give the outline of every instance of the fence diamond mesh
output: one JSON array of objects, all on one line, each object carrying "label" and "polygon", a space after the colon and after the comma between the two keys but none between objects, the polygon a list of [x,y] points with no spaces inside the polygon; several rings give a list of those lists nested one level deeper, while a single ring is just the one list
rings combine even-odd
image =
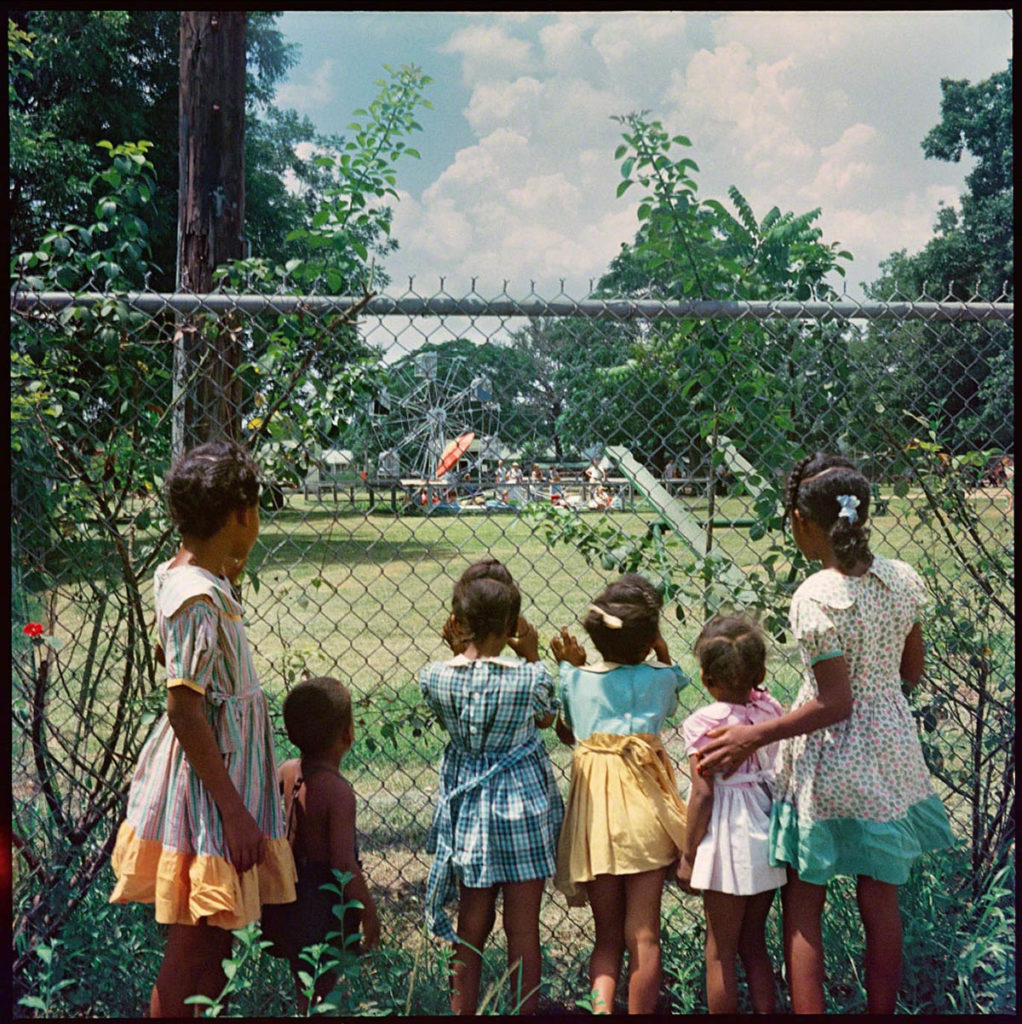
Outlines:
[{"label": "fence diamond mesh", "polygon": [[[248,633],[278,727],[280,757],[292,756],[278,714],[283,695],[304,675],[335,674],[352,686],[358,739],[344,766],[359,797],[360,851],[393,943],[420,933],[429,856],[424,852],[444,737],[424,711],[416,680],[418,668],[446,652],[440,636],[454,581],[470,562],[487,553],[507,563],[523,592],[523,611],[546,641],[564,624],[581,636],[578,617],[609,578],[626,569],[648,574],[665,592],[664,634],[673,656],[698,680],[690,650],[701,621],[720,606],[757,613],[771,633],[770,689],[784,702],[795,696],[799,671],[785,616],[791,592],[810,568],[784,534],[779,497],[786,468],[813,449],[836,450],[855,459],[873,482],[872,547],[917,566],[930,588],[927,677],[911,701],[931,771],[970,864],[967,883],[975,887],[1012,853],[1014,624],[1011,338],[1013,307],[1009,302],[666,302],[626,299],[421,295],[411,288],[398,297],[18,293],[12,296],[13,839],[16,976],[40,943],[54,939],[91,888],[109,887],[108,857],[138,752],[163,704],[163,684],[153,653],[152,574],[175,544],[159,490],[173,451],[224,430],[249,443],[265,471],[262,530],[243,585]],[[556,992],[583,992],[590,933],[588,910],[570,910],[555,892],[543,903],[542,938]],[[671,888],[665,898],[667,929],[690,927],[699,915],[699,903]],[[570,750],[547,740],[562,789],[566,792]],[[672,727],[663,738],[685,777],[684,749]],[[693,682],[675,720],[706,701]]]}]

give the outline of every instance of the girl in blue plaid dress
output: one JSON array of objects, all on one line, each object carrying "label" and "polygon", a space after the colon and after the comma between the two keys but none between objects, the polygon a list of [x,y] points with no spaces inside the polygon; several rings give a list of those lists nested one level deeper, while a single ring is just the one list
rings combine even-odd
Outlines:
[{"label": "girl in blue plaid dress", "polygon": [[[539,731],[553,722],[556,707],[554,679],[539,661],[536,629],[519,615],[521,596],[506,567],[490,558],[469,567],[455,585],[451,614],[442,633],[455,655],[450,661],[429,663],[419,674],[424,700],[451,736],[440,769],[438,800],[426,848],[434,857],[427,885],[426,912],[430,932],[455,944],[451,1005],[454,1013],[475,1014],[478,1002],[482,950],[492,928],[498,891],[503,890],[503,922],[507,940],[513,1003],[523,1014],[537,1010],[540,978],[539,910],[546,879],[554,873],[556,845],[563,814],[563,805]],[[457,893],[459,900],[457,932],[444,912],[444,903]],[[506,645],[523,659],[500,657]]]}]

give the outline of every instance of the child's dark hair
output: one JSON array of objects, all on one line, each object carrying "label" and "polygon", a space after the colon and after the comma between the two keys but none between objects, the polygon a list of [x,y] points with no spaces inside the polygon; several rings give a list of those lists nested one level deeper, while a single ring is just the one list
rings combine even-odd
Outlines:
[{"label": "child's dark hair", "polygon": [[693,650],[699,662],[705,684],[715,684],[727,691],[738,693],[758,687],[764,675],[766,659],[766,645],[762,630],[756,622],[743,616],[716,616],[707,622],[696,640]]},{"label": "child's dark hair", "polygon": [[347,687],[337,679],[330,677],[316,677],[298,683],[287,695],[283,703],[283,717],[288,737],[304,756],[314,757],[326,753],[339,736],[350,729],[353,721],[351,696]]},{"label": "child's dark hair", "polygon": [[840,568],[847,571],[861,561],[870,562],[871,556],[868,541],[870,531],[866,525],[869,516],[870,484],[863,474],[849,460],[838,456],[817,452],[797,462],[789,476],[785,491],[785,511],[788,516],[796,507],[801,514],[827,532]]},{"label": "child's dark hair", "polygon": [[659,617],[663,598],[648,580],[637,574],[627,574],[607,586],[595,599],[582,620],[583,625],[604,660],[621,664],[637,664],[644,659],[659,632]]},{"label": "child's dark hair", "polygon": [[468,567],[453,587],[452,612],[465,632],[464,638],[480,640],[489,635],[513,635],[516,629],[521,605],[520,592],[507,568],[496,559],[486,558]]},{"label": "child's dark hair", "polygon": [[188,451],[174,461],[165,479],[165,490],[171,519],[181,534],[208,540],[224,526],[232,512],[239,508],[252,508],[259,500],[259,468],[245,447],[232,441],[224,439],[207,442]]}]

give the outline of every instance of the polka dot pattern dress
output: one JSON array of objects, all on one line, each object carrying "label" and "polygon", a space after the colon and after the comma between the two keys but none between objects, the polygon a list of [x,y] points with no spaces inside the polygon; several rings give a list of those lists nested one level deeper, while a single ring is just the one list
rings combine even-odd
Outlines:
[{"label": "polka dot pattern dress", "polygon": [[818,695],[812,665],[842,655],[848,666],[854,703],[850,717],[832,726],[781,742],[770,841],[772,863],[794,865],[803,880],[822,885],[835,875],[861,874],[898,885],[907,880],[912,861],[922,853],[954,844],[946,814],[931,782],[910,708],[901,690],[900,663],[907,636],[926,601],[925,585],[908,564],[874,555],[870,569],[860,577],[847,576],[835,569],[824,569],[803,582],[792,599],[791,622],[804,665],[804,680],[792,708],[797,708]]}]

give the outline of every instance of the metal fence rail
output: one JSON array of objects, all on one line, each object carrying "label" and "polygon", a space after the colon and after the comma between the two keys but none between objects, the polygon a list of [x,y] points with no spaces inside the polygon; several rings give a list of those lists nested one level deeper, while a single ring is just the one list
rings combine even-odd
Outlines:
[{"label": "metal fence rail", "polygon": [[[811,449],[839,450],[858,461],[873,482],[872,549],[912,562],[930,589],[928,677],[912,702],[929,764],[970,866],[958,883],[975,888],[1012,853],[1014,658],[1012,302],[682,301],[627,298],[450,295],[341,297],[273,294],[13,293],[11,297],[14,894],[16,974],[39,944],[60,936],[90,890],[109,887],[108,856],[137,754],[163,704],[163,682],[152,651],[152,573],[175,548],[159,489],[172,453],[172,425],[188,404],[219,403],[237,436],[251,445],[265,472],[263,524],[244,587],[248,634],[275,715],[285,693],[303,675],[337,674],[356,697],[357,744],[343,765],[358,794],[360,842],[367,875],[379,897],[387,940],[399,943],[420,930],[428,857],[424,850],[444,738],[422,709],[416,671],[445,652],[440,636],[454,581],[472,560],[491,553],[507,563],[523,591],[523,611],[546,640],[563,625],[571,627],[606,580],[627,568],[650,574],[666,591],[664,635],[675,658],[697,679],[690,650],[702,620],[717,607],[749,608],[771,634],[770,688],[784,702],[794,697],[799,675],[785,616],[792,589],[811,570],[784,535],[778,506],[785,471]],[[544,903],[542,930],[554,1002],[569,1006],[588,953],[589,917],[552,893]],[[699,903],[671,888],[664,900],[667,932],[699,917]],[[473,433],[454,477],[434,478],[439,446]],[[548,741],[559,780],[566,791],[570,751]],[[664,741],[687,777],[680,735],[671,728]],[[675,722],[707,700],[693,683]],[[177,362],[186,335],[199,354],[185,374]],[[528,481],[497,475],[497,460],[519,465]],[[582,476],[590,461],[603,462],[604,481]],[[196,388],[206,378],[220,382],[200,401]],[[280,727],[280,756],[292,754]]]}]

